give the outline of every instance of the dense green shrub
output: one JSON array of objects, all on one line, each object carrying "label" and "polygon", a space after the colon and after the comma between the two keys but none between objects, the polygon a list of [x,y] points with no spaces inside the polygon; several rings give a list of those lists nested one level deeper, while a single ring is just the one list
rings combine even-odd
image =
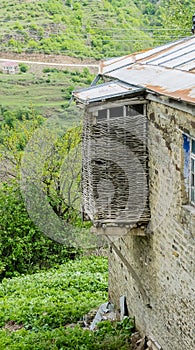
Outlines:
[{"label": "dense green shrub", "polygon": [[66,92],[64,96],[65,101],[66,100],[69,100],[71,98],[73,90],[74,90],[74,86],[72,84],[70,87],[69,85],[66,89]]},{"label": "dense green shrub", "polygon": [[[81,130],[80,126],[66,129],[61,137],[54,139],[49,153],[40,150],[39,143],[33,142],[33,151],[28,159],[27,145],[34,135],[44,129],[44,139],[46,143],[51,141],[52,134],[50,128],[46,129],[47,121],[31,112],[26,111],[26,115],[22,115],[19,110],[16,114],[5,110],[2,106],[1,111],[4,119],[0,131],[0,157],[2,164],[7,164],[2,175],[4,181],[10,181],[0,185],[0,257],[0,276],[10,276],[14,274],[31,272],[39,268],[50,266],[54,263],[60,263],[69,258],[74,258],[79,251],[78,247],[83,238],[88,232],[81,221],[79,200],[80,186],[80,136]],[[30,194],[23,191],[24,204],[20,194],[21,162],[25,162],[25,171],[32,164],[39,164],[34,174],[32,170],[27,187],[32,186]],[[68,243],[68,248],[52,241],[44,236],[40,230],[50,237],[55,237],[58,242]],[[31,216],[39,229],[35,226],[27,214],[26,206],[32,208],[35,203],[36,209],[30,210]],[[55,125],[55,130],[61,130],[62,124],[59,120]],[[33,187],[32,178],[36,178],[38,187]],[[44,201],[40,203],[40,193],[45,193]],[[62,175],[62,166],[66,158],[66,166]],[[14,183],[10,183],[11,177],[16,179]],[[65,222],[69,225],[65,230]]]},{"label": "dense green shrub", "polygon": [[25,64],[24,63],[20,63],[19,66],[20,72],[25,73],[27,72],[28,68],[29,67]]},{"label": "dense green shrub", "polygon": [[67,248],[64,246],[51,240],[42,234],[29,218],[27,211],[25,207],[19,190],[15,182],[10,184],[3,184],[0,188],[0,278],[17,275],[23,273],[31,273],[41,268],[47,268],[52,266],[57,263],[62,263],[69,258],[73,258],[80,252],[75,248]]},{"label": "dense green shrub", "polygon": [[47,67],[43,69],[43,73],[47,73],[51,72],[55,73],[53,72],[60,72],[60,70],[56,68],[51,68]]},{"label": "dense green shrub", "polygon": [[[107,259],[100,257],[91,256],[87,258],[77,259],[43,273],[39,273],[29,276],[22,276],[18,278],[4,279],[0,285],[0,350],[17,349],[25,350],[36,349],[87,349],[90,345],[92,348],[91,340],[95,342],[104,338],[105,328],[108,330],[111,328],[107,325],[101,327],[100,333],[100,337],[94,337],[93,333],[84,331],[79,327],[72,329],[69,328],[65,329],[64,326],[72,322],[76,322],[86,313],[93,308],[99,305],[107,300]],[[23,328],[15,332],[11,332],[3,329],[4,326],[10,324],[20,324]],[[109,335],[113,338],[113,333]],[[83,347],[85,343],[87,347]]]},{"label": "dense green shrub", "polygon": [[[134,319],[126,317],[123,321],[117,322],[106,321],[99,323],[96,331],[91,331],[84,329],[78,325],[72,323],[81,320],[83,315],[90,311],[94,306],[98,308],[101,303],[107,301],[107,273],[108,267],[106,258],[90,256],[72,261],[43,273],[37,273],[31,276],[23,276],[18,278],[4,279],[0,285],[0,301],[1,305],[0,314],[0,343],[0,349],[5,350],[50,350],[120,350],[128,350],[132,349],[131,340],[131,335],[134,330]],[[17,329],[18,324],[21,329]],[[7,329],[3,329],[5,325]]]}]

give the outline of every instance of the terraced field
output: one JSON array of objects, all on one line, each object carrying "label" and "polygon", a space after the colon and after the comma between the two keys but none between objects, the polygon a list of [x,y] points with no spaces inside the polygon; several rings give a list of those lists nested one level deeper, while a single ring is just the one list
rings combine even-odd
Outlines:
[{"label": "terraced field", "polygon": [[56,115],[65,118],[67,126],[71,125],[79,119],[79,110],[75,107],[74,103],[69,104],[72,90],[83,87],[90,84],[95,74],[91,74],[87,68],[80,69],[70,68],[67,69],[62,67],[54,68],[56,67],[49,68],[48,66],[30,65],[26,73],[18,73],[13,75],[5,74],[0,74],[0,82],[1,88],[0,101],[0,105],[2,109],[20,110],[18,109],[24,110],[32,106],[37,112],[45,117],[55,116]]}]

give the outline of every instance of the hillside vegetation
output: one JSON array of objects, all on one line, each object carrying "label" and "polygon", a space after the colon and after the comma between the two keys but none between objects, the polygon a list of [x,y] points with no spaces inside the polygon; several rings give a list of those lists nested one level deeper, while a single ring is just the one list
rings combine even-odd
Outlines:
[{"label": "hillside vegetation", "polygon": [[[190,34],[191,24],[191,16],[194,10],[192,2],[178,0],[174,1],[170,0],[153,1],[141,0],[47,0],[2,0],[0,7],[0,18],[1,22],[0,37],[1,39],[0,50],[9,50],[17,52],[42,52],[47,54],[54,53],[62,53],[72,56],[101,58],[102,57],[111,57],[125,54],[150,47],[160,43],[172,40],[178,37]],[[186,28],[183,26],[184,22],[189,24]]]},{"label": "hillside vegetation", "polygon": [[85,333],[81,328],[71,329],[63,329],[68,324],[80,320],[83,315],[96,306],[107,300],[107,263],[106,259],[95,257],[91,257],[75,261],[43,273],[35,274],[31,276],[23,276],[19,278],[8,279],[4,279],[0,286],[0,302],[1,306],[0,315],[0,347],[2,350],[6,349],[40,349],[81,349],[82,344],[86,342],[86,346],[82,349],[88,349],[87,344],[91,339],[89,332]]},{"label": "hillside vegetation", "polygon": [[[140,29],[142,13],[131,0],[120,1],[74,0],[53,0],[31,1],[7,0],[2,2],[1,15],[5,20],[6,30],[2,29],[2,45],[1,50],[8,48],[18,52],[23,50],[32,51],[41,51],[45,53],[60,52],[75,56],[92,57],[113,56],[117,50],[117,54],[123,54],[126,50],[130,51],[141,48],[140,42],[146,47],[152,43],[149,35],[144,33]],[[131,36],[131,45],[128,37]]]},{"label": "hillside vegetation", "polygon": [[41,67],[39,70],[28,68],[27,72],[23,73],[20,72],[16,74],[0,74],[1,93],[0,96],[0,118],[4,118],[6,115],[10,114],[9,110],[21,110],[25,111],[33,106],[37,113],[47,118],[51,116],[57,116],[63,119],[68,127],[79,120],[80,112],[74,105],[73,103],[69,106],[72,91],[75,89],[81,88],[89,85],[94,78],[94,74],[91,74],[87,68],[85,68],[80,72],[76,69],[70,69],[44,68]]},{"label": "hillside vegetation", "polygon": [[[131,335],[134,330],[134,320],[130,318],[126,318],[122,321],[111,322],[107,320],[100,323],[95,331],[90,331],[88,327],[94,316],[101,303],[107,302],[107,258],[93,257],[86,257],[50,270],[45,273],[38,273],[31,276],[21,276],[20,278],[4,279],[0,287],[0,301],[1,305],[0,316],[0,349],[5,350],[115,350],[133,350],[131,338]],[[85,323],[82,321],[85,314]]]}]

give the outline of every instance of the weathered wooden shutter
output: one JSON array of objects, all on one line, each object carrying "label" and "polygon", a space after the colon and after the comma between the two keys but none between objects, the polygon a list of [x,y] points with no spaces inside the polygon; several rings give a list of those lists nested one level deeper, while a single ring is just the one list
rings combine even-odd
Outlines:
[{"label": "weathered wooden shutter", "polygon": [[134,105],[126,105],[107,108],[102,105],[101,109],[91,112],[86,109],[83,125],[83,180],[82,184],[83,190],[83,203],[84,209],[87,214],[94,223],[105,224],[127,224],[148,222],[149,216],[148,196],[147,137],[147,119],[144,112],[145,109],[143,104],[136,104]]},{"label": "weathered wooden shutter", "polygon": [[148,201],[148,171],[147,132],[147,122],[144,95],[146,89],[125,84],[119,81],[113,81],[107,83],[80,90],[73,93],[75,100],[80,104],[82,108],[85,106],[85,113],[83,119],[83,149],[82,179],[83,205],[84,211],[96,225],[125,225],[140,224],[148,222],[150,215]]}]

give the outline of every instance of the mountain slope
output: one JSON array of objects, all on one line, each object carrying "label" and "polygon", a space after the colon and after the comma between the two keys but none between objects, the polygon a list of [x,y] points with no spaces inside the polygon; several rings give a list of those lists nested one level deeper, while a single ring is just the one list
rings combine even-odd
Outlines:
[{"label": "mountain slope", "polygon": [[29,52],[36,51],[47,53],[56,53],[63,52],[68,55],[84,57],[94,57],[96,58],[120,55],[147,47],[152,45],[152,40],[149,34],[145,33],[141,28],[145,23],[141,7],[139,10],[132,0],[68,0],[64,1],[60,0],[27,0],[23,1],[17,0],[5,0],[1,3],[0,12],[1,28],[0,32],[1,38],[0,49],[20,52],[25,50]]}]

